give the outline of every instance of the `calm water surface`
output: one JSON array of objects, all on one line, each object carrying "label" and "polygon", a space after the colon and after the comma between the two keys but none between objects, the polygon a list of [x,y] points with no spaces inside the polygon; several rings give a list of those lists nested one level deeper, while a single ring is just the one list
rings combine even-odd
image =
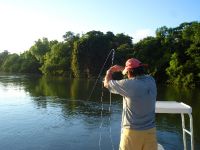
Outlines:
[{"label": "calm water surface", "polygon": [[[116,95],[112,95],[112,100],[111,113],[109,113],[109,94],[107,90],[101,88],[101,83],[98,83],[90,99],[88,99],[95,81],[95,80],[55,78],[34,76],[18,75],[0,75],[0,150],[78,150],[82,149],[87,150],[96,150],[101,149],[103,150],[118,149],[120,134],[120,129],[122,105],[122,98]],[[194,130],[195,138],[195,149],[200,149],[200,133],[199,129],[200,121],[200,89],[194,89],[192,90],[158,85],[158,100],[162,100],[169,101],[173,100],[185,102],[185,103],[193,107]],[[181,119],[179,115],[175,115],[157,114],[156,121],[158,141],[164,146],[166,150],[183,150]],[[101,99],[103,102],[103,112],[102,110],[102,106]],[[191,143],[188,139],[188,145]],[[101,122],[102,124],[102,128],[100,128]]]}]

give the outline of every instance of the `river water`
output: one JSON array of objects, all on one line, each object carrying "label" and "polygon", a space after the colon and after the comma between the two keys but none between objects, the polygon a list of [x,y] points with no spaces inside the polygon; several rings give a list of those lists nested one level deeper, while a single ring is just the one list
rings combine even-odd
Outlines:
[{"label": "river water", "polygon": [[[87,150],[107,150],[118,149],[120,135],[120,131],[122,104],[122,98],[117,95],[112,95],[112,100],[111,111],[109,111],[109,102],[110,96],[108,91],[102,87],[101,82],[97,82],[97,84],[90,98],[90,96],[95,80],[79,79],[72,79],[49,77],[44,77],[28,75],[6,75],[0,74],[0,150],[78,150],[82,149]],[[200,89],[188,89],[171,87],[164,85],[158,85],[158,95],[157,100],[168,101],[181,101],[189,105],[193,108],[194,132],[195,150],[200,149],[200,132],[199,128],[200,122]],[[156,114],[156,122],[158,142],[163,145],[166,150],[183,150],[182,129],[180,115],[164,114]],[[188,136],[187,145],[190,146],[190,141]],[[189,121],[187,117],[185,121]]]}]

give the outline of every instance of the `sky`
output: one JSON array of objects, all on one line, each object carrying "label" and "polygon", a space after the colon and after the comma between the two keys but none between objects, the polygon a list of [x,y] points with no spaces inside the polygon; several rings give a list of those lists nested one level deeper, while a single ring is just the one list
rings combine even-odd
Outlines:
[{"label": "sky", "polygon": [[27,50],[39,39],[45,37],[51,40],[63,41],[62,36],[68,31],[81,34],[94,30],[104,32],[110,31],[115,34],[119,33],[123,33],[132,37],[133,39],[133,43],[135,43],[147,36],[155,36],[156,29],[163,26],[172,27],[178,27],[182,22],[200,21],[200,0],[0,0],[0,52],[7,50],[11,53],[22,53]]}]

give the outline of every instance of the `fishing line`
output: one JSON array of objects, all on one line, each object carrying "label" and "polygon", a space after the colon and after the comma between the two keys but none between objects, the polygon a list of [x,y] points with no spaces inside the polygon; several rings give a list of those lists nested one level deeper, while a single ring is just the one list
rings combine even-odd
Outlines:
[{"label": "fishing line", "polygon": [[[103,104],[103,91],[101,94],[101,100],[100,98],[101,104],[101,122],[99,127],[100,129],[99,142],[99,150],[101,150],[101,146],[102,132],[101,131],[103,123],[103,107],[104,109]],[[102,92],[103,90],[103,83],[102,85]]]},{"label": "fishing line", "polygon": [[[101,101],[101,121],[100,125],[99,129],[100,128],[99,143],[99,150],[101,150],[101,146],[102,134],[101,130],[103,125],[103,112],[104,108],[103,103],[103,95],[104,97],[103,91],[104,85],[103,87],[103,83],[102,81],[102,86]],[[112,149],[114,150],[114,144],[112,139],[112,135],[111,120],[111,112],[112,96],[110,91],[109,104],[109,125],[110,123],[109,130],[109,136],[111,143]],[[108,56],[102,68],[104,67],[106,62],[112,52],[111,66],[113,66],[114,59],[115,53],[114,49],[112,49],[108,55]],[[99,72],[101,73],[103,69]]]},{"label": "fishing line", "polygon": [[[114,144],[112,138],[112,134],[111,121],[111,115],[109,117],[109,125],[110,123],[109,130],[110,135],[109,133],[110,136],[110,139],[112,147],[113,150],[114,150]],[[109,112],[111,114],[111,110],[112,100],[112,95],[110,91],[110,99]],[[115,53],[114,49],[113,52],[111,65],[112,67],[113,65]]]}]

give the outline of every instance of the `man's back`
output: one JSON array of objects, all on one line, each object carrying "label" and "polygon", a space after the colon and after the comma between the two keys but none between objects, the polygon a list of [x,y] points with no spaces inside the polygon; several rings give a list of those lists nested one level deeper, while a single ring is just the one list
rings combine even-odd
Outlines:
[{"label": "man's back", "polygon": [[122,124],[124,128],[130,128],[138,130],[142,130],[149,129],[155,127],[155,104],[157,92],[156,85],[154,80],[151,76],[145,75],[141,76],[138,76],[133,78],[121,80],[119,81],[111,80],[108,88],[111,92],[122,95],[123,97],[123,109]]}]

